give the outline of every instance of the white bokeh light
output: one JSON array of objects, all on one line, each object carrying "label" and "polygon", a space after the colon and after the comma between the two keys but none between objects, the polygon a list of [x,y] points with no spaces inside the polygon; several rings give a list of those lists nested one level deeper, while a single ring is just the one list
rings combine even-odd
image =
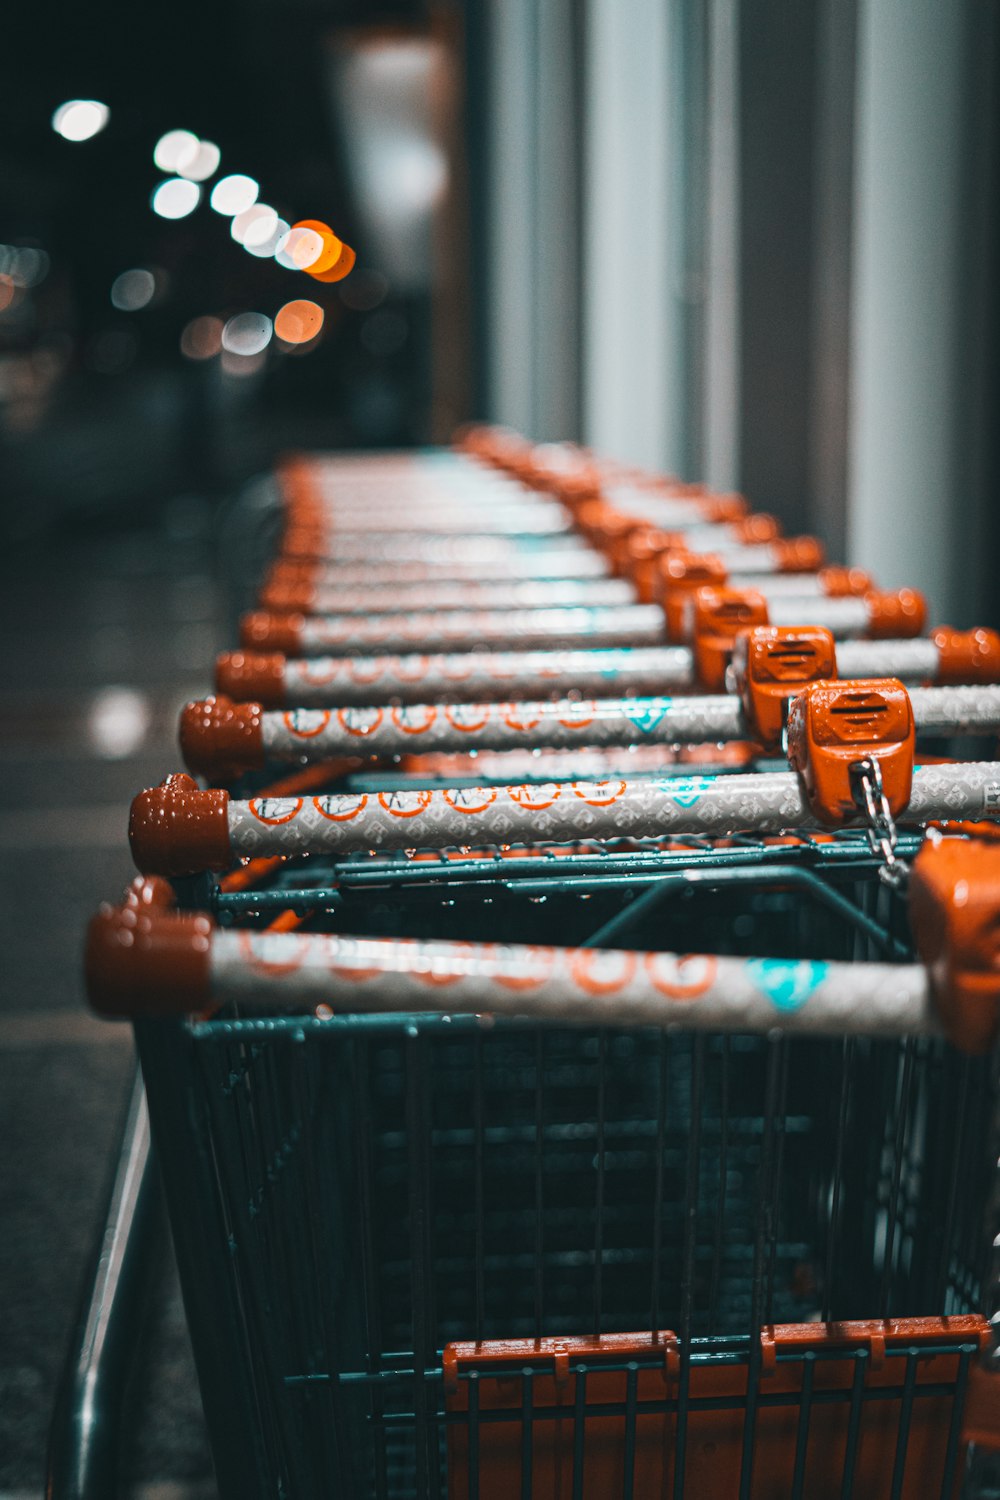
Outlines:
[{"label": "white bokeh light", "polygon": [[102,689],[94,695],[87,709],[87,736],[91,747],[100,758],[114,760],[124,759],[140,748],[147,736],[152,720],[151,705],[146,695],[134,689],[117,685]]},{"label": "white bokeh light", "polygon": [[86,141],[99,133],[107,125],[110,114],[107,105],[95,100],[70,100],[60,105],[51,116],[52,128],[67,141],[76,143]]},{"label": "white bokeh light", "polygon": [[110,299],[114,307],[121,311],[138,311],[150,303],[156,291],[156,281],[152,272],[144,268],[134,268],[122,272],[113,282],[110,293]]},{"label": "white bokeh light", "polygon": [[186,217],[197,207],[201,197],[201,189],[197,184],[182,178],[171,178],[160,184],[151,196],[151,207],[157,215],[166,219],[175,220]]},{"label": "white bokeh light", "polygon": [[250,207],[256,202],[259,190],[258,183],[253,179],[242,174],[232,174],[219,180],[213,188],[210,199],[210,205],[217,212],[225,216],[234,217]]},{"label": "white bokeh light", "polygon": [[213,176],[220,166],[221,154],[219,147],[211,141],[201,140],[198,146],[197,152],[191,160],[178,165],[177,170],[178,174],[193,181],[202,182]]},{"label": "white bokeh light", "polygon": [[227,321],[223,330],[221,340],[223,349],[233,355],[248,357],[260,354],[267,346],[271,339],[273,330],[271,320],[263,314],[255,312],[246,312],[234,316]]},{"label": "white bokeh light", "polygon": [[303,227],[294,227],[279,240],[274,257],[276,261],[286,269],[297,270],[306,270],[318,260],[324,249],[323,238],[314,230]]},{"label": "white bokeh light", "polygon": [[272,236],[277,226],[278,220],[277,211],[268,205],[258,203],[245,210],[233,218],[230,231],[232,237],[236,242],[246,246],[262,243]]},{"label": "white bokeh light", "polygon": [[244,242],[244,249],[250,254],[258,258],[268,258],[273,257],[281,240],[289,231],[290,227],[287,221],[277,217],[271,233],[268,238],[258,242],[257,240]]},{"label": "white bokeh light", "polygon": [[181,173],[188,164],[194,161],[198,153],[200,144],[199,139],[194,133],[180,128],[166,132],[158,141],[153,154],[155,165],[165,173]]}]

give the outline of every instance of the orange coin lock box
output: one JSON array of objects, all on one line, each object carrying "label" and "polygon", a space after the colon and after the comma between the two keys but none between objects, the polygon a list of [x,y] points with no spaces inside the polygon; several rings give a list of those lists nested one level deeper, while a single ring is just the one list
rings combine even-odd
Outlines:
[{"label": "orange coin lock box", "polygon": [[758,626],[737,635],[733,646],[732,665],[736,688],[750,732],[766,749],[778,749],[781,744],[788,704],[795,692],[810,682],[836,678],[836,659],[834,638],[829,630],[816,626],[790,627]]},{"label": "orange coin lock box", "polygon": [[700,588],[709,586],[723,588],[729,573],[721,557],[715,554],[704,554],[681,552],[668,552],[662,556],[653,576],[654,596],[664,610],[668,641],[679,642],[685,638],[685,612],[692,595]]},{"label": "orange coin lock box", "polygon": [[811,685],[793,699],[788,715],[788,755],[790,764],[799,773],[807,800],[819,821],[832,827],[855,820],[859,813],[851,767],[867,759],[878,761],[884,792],[893,817],[901,816],[910,800],[915,746],[915,725],[909,696],[901,682],[892,678],[860,682],[820,682]]},{"label": "orange coin lock box", "polygon": [[950,1038],[963,1049],[975,1053],[989,1052],[1000,1030],[1000,846],[991,841],[929,835],[913,863],[909,887],[910,922],[918,952],[927,968],[936,1003]]},{"label": "orange coin lock box", "polygon": [[668,532],[651,525],[642,525],[614,540],[610,550],[612,569],[617,576],[628,578],[633,583],[638,601],[642,603],[655,602],[656,579],[660,558],[668,551],[685,551],[681,534]]},{"label": "orange coin lock box", "polygon": [[755,590],[703,587],[698,589],[686,600],[685,621],[686,633],[692,642],[695,676],[706,691],[711,693],[724,691],[726,674],[736,638],[745,630],[768,624],[768,608],[764,597]]}]

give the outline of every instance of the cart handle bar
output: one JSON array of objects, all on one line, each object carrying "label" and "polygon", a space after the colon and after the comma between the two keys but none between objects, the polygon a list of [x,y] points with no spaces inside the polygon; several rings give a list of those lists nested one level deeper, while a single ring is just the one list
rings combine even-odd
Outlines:
[{"label": "cart handle bar", "polygon": [[[303,763],[343,755],[388,756],[529,748],[632,747],[640,737],[643,744],[701,744],[751,740],[774,752],[780,748],[787,705],[797,688],[786,683],[753,683],[748,694],[749,704],[734,695],[614,698],[459,703],[449,706],[428,702],[407,707],[379,704],[267,712],[259,702],[235,702],[225,694],[189,703],[181,713],[179,737],[183,760],[191,772],[219,785],[273,761]],[[909,694],[917,732],[1000,734],[1000,686],[914,688]]]},{"label": "cart handle bar", "polygon": [[139,877],[119,907],[104,906],[89,926],[85,966],[90,1004],[103,1015],[188,1014],[235,1002],[246,1012],[302,1007],[323,1016],[355,1011],[490,1014],[565,1024],[686,1027],[735,1032],[783,1030],[828,1035],[944,1035],[966,1052],[983,1052],[991,1046],[1000,1027],[1000,928],[996,922],[1000,888],[1000,846],[938,837],[926,841],[914,864],[910,888],[910,919],[922,963],[891,965],[488,944],[219,929],[208,915],[173,910],[173,891],[164,879]]},{"label": "cart handle bar", "polygon": [[[259,701],[266,708],[325,706],[362,702],[359,693],[366,688],[395,701],[425,701],[433,685],[434,696],[456,701],[465,682],[475,684],[471,691],[494,700],[580,690],[586,695],[600,684],[621,683],[622,689],[649,694],[692,687],[693,659],[689,647],[673,646],[636,649],[387,655],[368,657],[288,657],[280,652],[232,651],[218,656],[215,675],[217,691],[238,701]],[[1000,633],[982,628],[963,632],[945,626],[936,628],[927,640],[835,643],[835,669],[823,675],[852,677],[892,675],[911,682],[932,682],[939,685],[987,684],[1000,683]],[[762,641],[757,653],[772,660],[781,652],[788,672],[787,642],[780,644],[783,633],[806,642],[816,627],[764,627],[772,645],[769,651]],[[738,670],[734,684],[742,692]]]}]

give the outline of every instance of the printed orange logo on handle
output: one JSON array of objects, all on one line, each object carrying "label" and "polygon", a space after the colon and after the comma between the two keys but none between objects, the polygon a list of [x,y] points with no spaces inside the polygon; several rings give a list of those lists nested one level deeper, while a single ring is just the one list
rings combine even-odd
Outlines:
[{"label": "printed orange logo on handle", "polygon": [[431,790],[415,790],[411,791],[395,790],[390,792],[380,792],[377,799],[382,808],[391,815],[398,818],[412,818],[425,811],[431,802],[433,794]]},{"label": "printed orange logo on handle", "polygon": [[607,780],[601,781],[572,783],[573,794],[589,805],[597,807],[607,807],[617,801],[626,792],[627,784],[626,780]]},{"label": "printed orange logo on handle", "polygon": [[595,996],[612,994],[622,989],[634,976],[637,968],[638,956],[634,951],[623,950],[579,949],[574,952],[570,959],[571,976],[578,986],[587,993]]},{"label": "printed orange logo on handle", "polygon": [[330,799],[312,798],[314,809],[326,820],[336,822],[354,820],[368,803],[368,794],[342,794]]},{"label": "printed orange logo on handle", "polygon": [[717,977],[718,963],[715,955],[678,955],[650,952],[644,955],[644,964],[649,978],[658,991],[669,998],[680,1001],[689,1001],[700,997],[711,988]]},{"label": "printed orange logo on handle", "polygon": [[[273,798],[264,797],[250,800],[248,806],[253,817],[266,826],[276,826],[288,823],[297,816],[303,805],[303,799]],[[291,811],[286,811],[290,801],[292,804]]]},{"label": "printed orange logo on handle", "polygon": [[331,710],[294,709],[283,713],[283,720],[289,732],[299,738],[311,738],[320,734],[329,724],[331,717]]}]

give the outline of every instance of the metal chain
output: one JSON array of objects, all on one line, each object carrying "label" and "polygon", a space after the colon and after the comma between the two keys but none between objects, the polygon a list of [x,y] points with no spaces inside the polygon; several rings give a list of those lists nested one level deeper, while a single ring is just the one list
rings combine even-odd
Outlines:
[{"label": "metal chain", "polygon": [[882,861],[879,871],[879,878],[891,888],[898,891],[905,887],[910,872],[908,864],[896,856],[895,850],[898,837],[896,825],[884,789],[879,761],[875,756],[850,764],[849,770],[855,803],[866,820],[866,836],[873,854]]}]

